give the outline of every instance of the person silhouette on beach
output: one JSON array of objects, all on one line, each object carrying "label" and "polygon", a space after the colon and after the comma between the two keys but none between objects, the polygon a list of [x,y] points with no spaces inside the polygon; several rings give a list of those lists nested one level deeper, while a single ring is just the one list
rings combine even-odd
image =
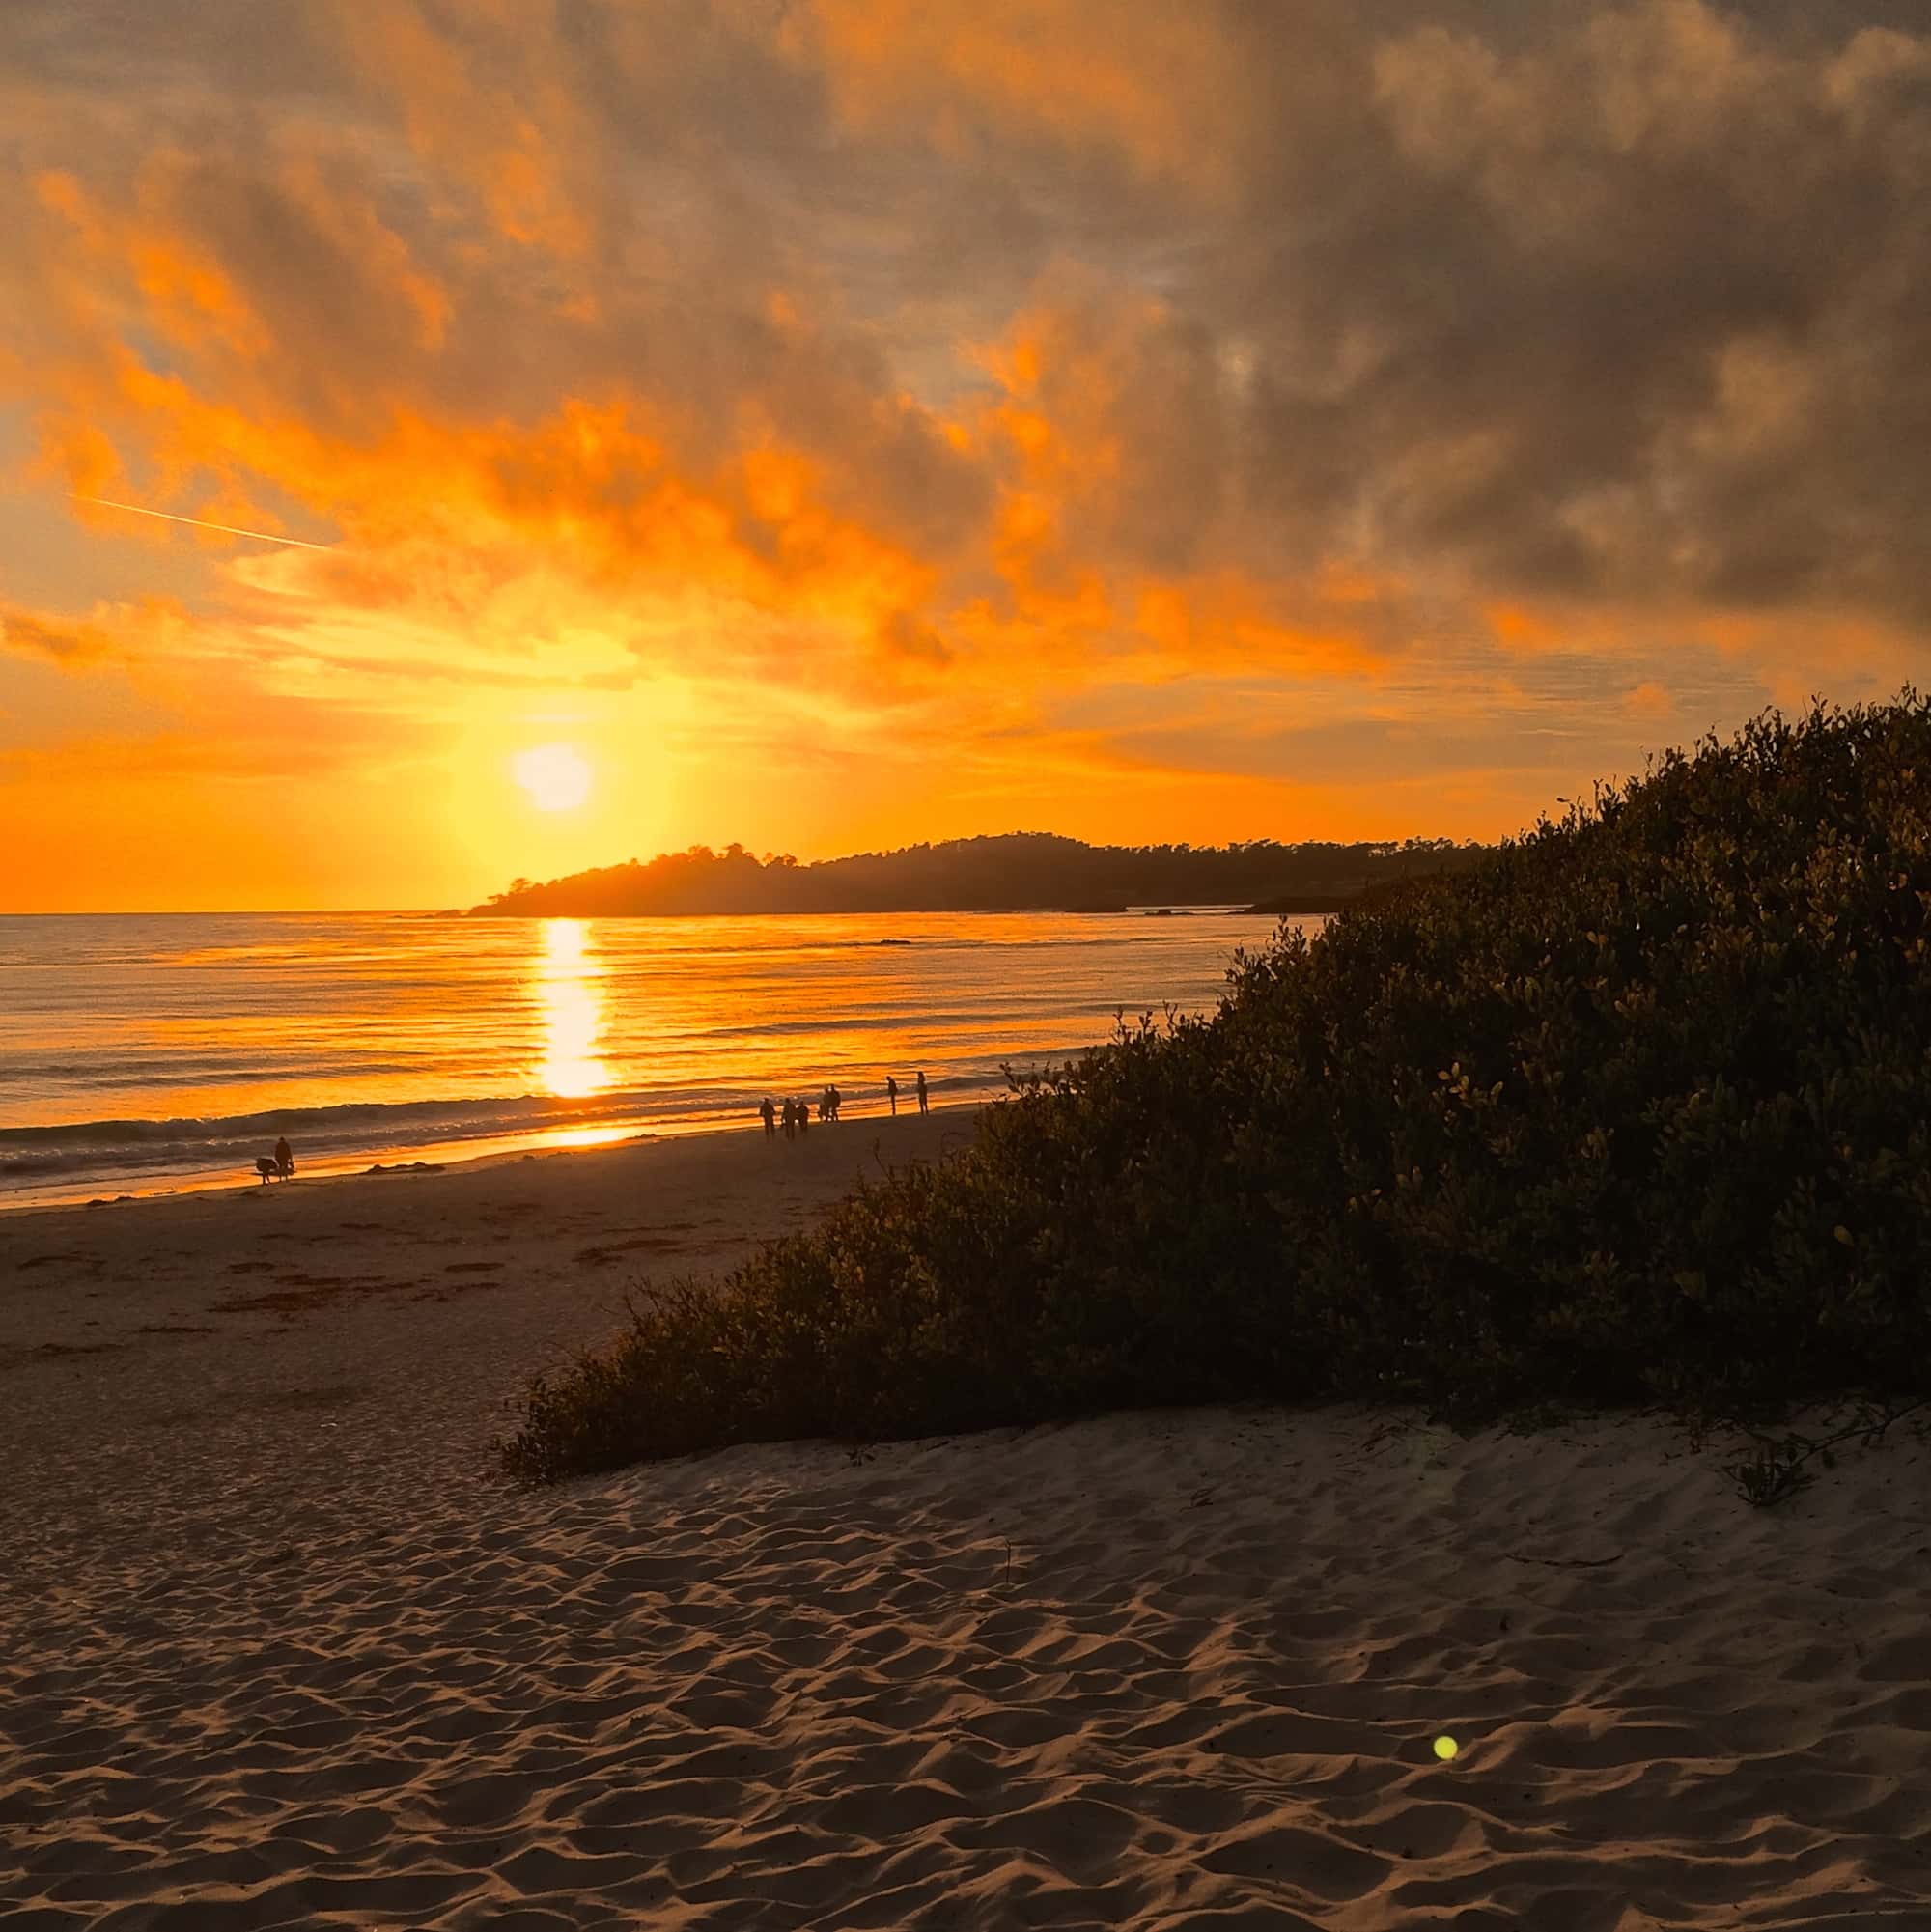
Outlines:
[{"label": "person silhouette on beach", "polygon": [[788,1139],[796,1138],[796,1102],[788,1096],[783,1103],[782,1116],[784,1136]]},{"label": "person silhouette on beach", "polygon": [[284,1179],[291,1177],[294,1171],[292,1149],[286,1137],[279,1137],[274,1149],[274,1159],[278,1175]]},{"label": "person silhouette on beach", "polygon": [[765,1136],[773,1138],[776,1133],[775,1120],[776,1111],[771,1099],[768,1095],[763,1101],[759,1110],[763,1122]]},{"label": "person silhouette on beach", "polygon": [[927,1083],[925,1075],[922,1069],[917,1072],[915,1083],[918,1106],[921,1115],[929,1111]]},{"label": "person silhouette on beach", "polygon": [[808,1132],[810,1121],[810,1105],[800,1096],[796,1103],[796,1110],[798,1132],[801,1136]]},{"label": "person silhouette on beach", "polygon": [[826,1089],[829,1106],[829,1118],[834,1122],[839,1119],[842,1097],[834,1083]]},{"label": "person silhouette on beach", "polygon": [[888,1074],[886,1081],[886,1085],[891,1116],[896,1116],[899,1088],[895,1077]]}]

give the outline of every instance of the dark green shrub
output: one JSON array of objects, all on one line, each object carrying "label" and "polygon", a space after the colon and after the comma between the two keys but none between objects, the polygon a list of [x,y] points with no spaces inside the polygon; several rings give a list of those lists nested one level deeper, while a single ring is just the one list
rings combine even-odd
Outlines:
[{"label": "dark green shrub", "polygon": [[1411,1398],[1466,1418],[1529,1401],[1662,1401],[1702,1413],[1749,1410],[1849,1387],[1905,1393],[1926,1385],[1931,1239],[1931,706],[1909,691],[1889,707],[1756,719],[1727,745],[1708,740],[1454,876],[1405,883],[1338,916],[1314,941],[1289,932],[1237,968],[1215,1017],[1123,1028],[1112,1044],[988,1108],[971,1149],[938,1168],[913,1166],[852,1196],[810,1237],[771,1245],[714,1291],[686,1285],[652,1300],[612,1346],[531,1395],[505,1465],[533,1480],[749,1438],[912,1434],[1047,1418],[1107,1405],[1330,1394]]}]

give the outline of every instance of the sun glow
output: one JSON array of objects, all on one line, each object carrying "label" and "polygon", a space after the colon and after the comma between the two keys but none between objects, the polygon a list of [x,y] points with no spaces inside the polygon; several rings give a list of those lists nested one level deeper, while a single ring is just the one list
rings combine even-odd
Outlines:
[{"label": "sun glow", "polygon": [[573,746],[561,742],[526,749],[512,760],[512,774],[538,809],[548,812],[571,810],[582,805],[589,797],[593,776],[590,765]]}]

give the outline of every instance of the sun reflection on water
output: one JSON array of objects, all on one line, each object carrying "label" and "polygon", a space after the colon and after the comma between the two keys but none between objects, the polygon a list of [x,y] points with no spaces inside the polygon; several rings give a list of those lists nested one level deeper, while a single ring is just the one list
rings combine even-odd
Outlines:
[{"label": "sun reflection on water", "polygon": [[604,969],[592,949],[587,922],[573,918],[550,918],[542,922],[544,951],[537,965],[533,987],[543,1019],[545,1057],[537,1073],[545,1091],[560,1099],[579,1099],[600,1093],[611,1085],[609,1068],[595,1052],[603,1021],[602,1000],[599,985]]}]

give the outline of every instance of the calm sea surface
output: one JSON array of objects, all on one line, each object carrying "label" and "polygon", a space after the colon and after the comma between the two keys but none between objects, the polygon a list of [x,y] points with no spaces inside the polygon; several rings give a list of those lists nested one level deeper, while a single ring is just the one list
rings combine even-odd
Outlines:
[{"label": "calm sea surface", "polygon": [[161,1190],[250,1179],[253,1161],[286,1134],[301,1172],[340,1171],[402,1158],[460,1158],[527,1146],[589,1145],[643,1133],[747,1124],[760,1098],[840,1086],[847,1115],[882,1111],[887,1071],[907,1086],[921,1066],[938,1103],[1003,1092],[1001,1061],[1022,1068],[1068,1057],[1110,1033],[1115,1009],[1210,1011],[1237,948],[1261,949],[1274,929],[1267,918],[1199,910],[1172,917],[910,914],[654,920],[458,920],[408,915],[0,916],[0,1207]]}]

